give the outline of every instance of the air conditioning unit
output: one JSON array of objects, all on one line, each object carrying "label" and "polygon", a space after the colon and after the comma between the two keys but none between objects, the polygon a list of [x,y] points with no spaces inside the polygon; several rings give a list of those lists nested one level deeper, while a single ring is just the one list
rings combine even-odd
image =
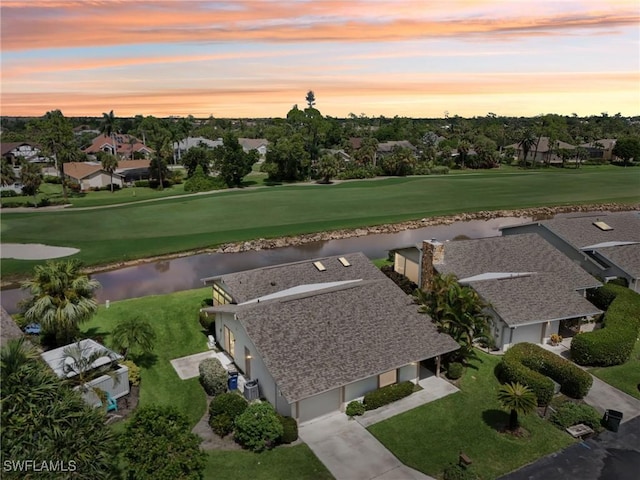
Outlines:
[{"label": "air conditioning unit", "polygon": [[259,392],[258,379],[247,381],[244,387],[244,395],[247,401],[251,401],[256,400],[260,398]]}]

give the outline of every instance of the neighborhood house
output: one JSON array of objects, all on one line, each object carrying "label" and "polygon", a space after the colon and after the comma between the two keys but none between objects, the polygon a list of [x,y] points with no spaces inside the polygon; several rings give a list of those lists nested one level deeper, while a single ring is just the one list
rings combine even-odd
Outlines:
[{"label": "neighborhood house", "polygon": [[438,357],[460,347],[450,336],[439,333],[427,315],[420,314],[412,300],[361,253],[338,256],[263,268],[204,279],[205,283],[212,286],[214,306],[204,310],[215,317],[215,338],[247,378],[258,379],[260,395],[274,405],[279,413],[304,421],[343,409],[348,402],[380,387],[408,380],[415,382],[419,381],[420,361]]},{"label": "neighborhood house", "polygon": [[395,254],[395,270],[409,277],[427,291],[435,274],[452,274],[456,276],[460,284],[471,286],[489,306],[492,332],[497,348],[504,351],[516,343],[525,342],[540,344],[547,342],[552,334],[558,334],[563,328],[602,312],[584,298],[586,289],[598,287],[602,284],[535,233],[502,237],[454,241],[443,243],[432,240],[423,242],[422,246],[398,250]]}]

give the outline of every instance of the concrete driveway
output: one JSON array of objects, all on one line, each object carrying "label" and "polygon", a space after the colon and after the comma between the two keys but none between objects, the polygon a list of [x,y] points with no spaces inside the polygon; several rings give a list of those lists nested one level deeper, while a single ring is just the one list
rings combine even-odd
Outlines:
[{"label": "concrete driveway", "polygon": [[299,428],[299,436],[311,449],[337,480],[428,480],[432,478],[404,465],[379,442],[357,421],[349,419],[344,413],[339,412],[304,423]]},{"label": "concrete driveway", "polygon": [[588,394],[585,396],[584,401],[598,410],[602,413],[609,408],[623,413],[622,423],[626,422],[635,417],[640,416],[640,400],[637,399],[615,388],[594,376],[593,376],[593,384]]}]

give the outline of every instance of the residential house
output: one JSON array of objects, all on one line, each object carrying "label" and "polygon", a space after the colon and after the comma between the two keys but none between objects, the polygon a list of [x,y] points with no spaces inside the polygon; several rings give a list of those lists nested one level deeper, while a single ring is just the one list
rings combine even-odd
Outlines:
[{"label": "residential house", "polygon": [[14,166],[18,164],[22,161],[39,160],[41,156],[41,150],[37,144],[29,142],[9,142],[0,144],[0,155],[5,159],[9,160]]},{"label": "residential house", "polygon": [[[558,164],[564,163],[560,155],[557,153],[561,150],[575,150],[576,146],[570,144],[559,140],[554,143],[550,143],[549,137],[540,137],[537,146],[534,144],[529,151],[527,155],[527,162],[537,163]],[[516,152],[515,157],[518,161],[524,161],[524,152],[521,143],[514,143],[505,147],[505,149],[512,149]]]},{"label": "residential house", "polygon": [[417,154],[417,148],[408,141],[403,140],[401,141],[393,141],[381,142],[378,144],[377,153],[378,157],[382,157],[391,154],[395,148],[406,148],[410,150],[414,155]]},{"label": "residential house", "polygon": [[81,191],[84,191],[106,187],[112,183],[121,188],[138,180],[149,179],[149,171],[150,161],[146,159],[139,160],[122,160],[118,162],[118,166],[112,175],[102,168],[101,162],[71,162],[63,164],[63,168],[66,178],[80,186]]},{"label": "residential house", "polygon": [[223,141],[221,137],[216,140],[211,140],[204,137],[188,137],[178,142],[174,142],[173,146],[174,148],[174,158],[179,159],[190,149],[194,147],[205,146],[212,149],[223,145]]},{"label": "residential house", "polygon": [[595,315],[601,312],[584,298],[586,289],[597,287],[602,284],[535,233],[502,237],[454,241],[443,243],[432,240],[423,242],[420,248],[396,250],[395,270],[402,274],[402,266],[413,276],[417,270],[419,276],[411,278],[423,289],[429,291],[434,274],[454,274],[460,284],[472,287],[489,306],[488,311],[491,317],[492,332],[497,348],[504,351],[514,344],[522,342],[544,343],[564,326]]},{"label": "residential house", "polygon": [[248,153],[253,150],[257,151],[259,155],[259,162],[263,162],[265,159],[269,144],[268,140],[261,138],[256,139],[246,138],[237,138],[244,151]]},{"label": "residential house", "polygon": [[257,379],[261,396],[273,404],[279,413],[304,421],[343,409],[349,401],[362,397],[365,393],[383,386],[409,380],[415,382],[419,381],[420,361],[437,357],[460,348],[448,335],[439,333],[427,315],[418,313],[417,305],[361,253],[356,253],[262,268],[204,279],[205,283],[212,286],[214,306],[203,310],[215,316],[215,338],[247,378]]},{"label": "residential house", "polygon": [[523,225],[501,228],[503,235],[509,235],[525,233],[537,233],[569,258],[594,276],[603,280],[619,277],[627,279],[630,288],[640,293],[640,212],[631,212],[586,214],[579,214],[535,222]]},{"label": "residential house", "polygon": [[91,339],[82,339],[78,343],[68,345],[44,352],[40,355],[59,378],[69,379],[78,375],[77,370],[83,366],[73,368],[74,371],[65,372],[65,364],[69,365],[73,360],[65,354],[65,349],[76,346],[80,349],[83,358],[87,358],[95,352],[105,351],[106,355],[95,360],[89,367],[89,371],[109,364],[113,365],[113,376],[107,375],[102,375],[86,383],[82,395],[86,402],[93,406],[100,406],[102,403],[96,393],[97,388],[109,394],[113,399],[117,399],[128,394],[130,390],[128,372],[128,367],[117,363],[123,357]]},{"label": "residential house", "polygon": [[136,138],[130,135],[117,133],[110,136],[102,134],[94,138],[91,145],[83,151],[88,154],[95,154],[101,151],[115,155],[122,159],[133,159],[140,156],[149,157],[154,151],[152,148],[148,147],[142,142]]},{"label": "residential house", "polygon": [[590,159],[600,160],[605,161],[610,161],[618,159],[613,154],[613,148],[615,147],[616,139],[599,139],[592,142],[583,143],[579,146],[586,149],[588,153]]}]

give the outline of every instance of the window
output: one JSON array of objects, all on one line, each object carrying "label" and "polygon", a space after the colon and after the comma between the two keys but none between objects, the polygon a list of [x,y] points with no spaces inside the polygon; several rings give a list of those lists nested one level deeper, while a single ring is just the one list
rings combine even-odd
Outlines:
[{"label": "window", "polygon": [[213,299],[213,305],[215,306],[219,305],[228,304],[232,302],[231,296],[224,291],[218,284],[214,283],[213,286],[213,291],[212,295]]},{"label": "window", "polygon": [[317,261],[312,264],[317,268],[317,270],[321,271],[321,272],[326,270],[326,267],[319,261]]},{"label": "window", "polygon": [[344,257],[339,257],[339,262],[345,267],[351,266],[350,262]]},{"label": "window", "polygon": [[389,385],[397,383],[397,369],[396,371],[395,369],[388,372],[380,374],[378,379],[379,387],[380,388]]},{"label": "window", "polygon": [[613,229],[613,228],[604,222],[600,221],[597,221],[592,224],[601,230],[606,231],[614,230]]}]

